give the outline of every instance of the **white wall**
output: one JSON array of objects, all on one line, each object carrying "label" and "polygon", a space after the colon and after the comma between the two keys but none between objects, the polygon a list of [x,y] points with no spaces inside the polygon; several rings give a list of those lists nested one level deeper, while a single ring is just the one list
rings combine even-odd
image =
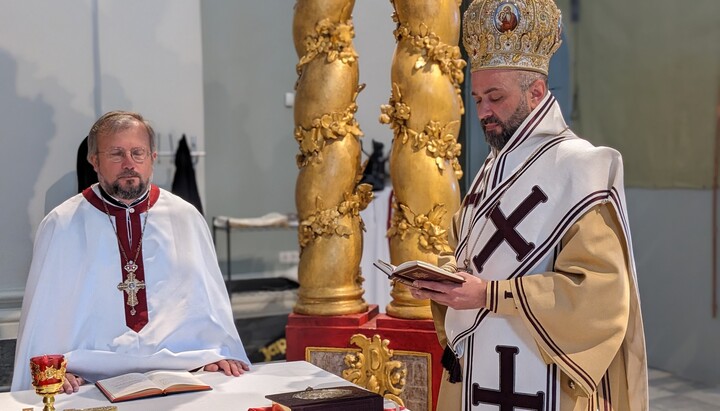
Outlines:
[{"label": "white wall", "polygon": [[[76,193],[76,155],[78,146],[97,117],[112,108],[140,111],[150,120],[163,138],[161,149],[169,150],[167,136],[171,133],[177,138],[182,133],[197,137],[200,150],[203,144],[204,120],[199,0],[121,0],[25,1],[0,0],[0,143],[0,188],[0,299],[9,299],[13,304],[0,303],[0,307],[15,304],[24,287],[32,252],[32,243],[37,225],[50,209]],[[168,157],[160,159],[154,180],[162,186],[169,186],[174,169]],[[204,171],[202,161],[198,166],[198,178],[202,186]],[[0,326],[6,316],[0,311]]]},{"label": "white wall", "polygon": [[393,31],[397,26],[392,20],[393,7],[390,1],[382,0],[356,0],[353,15],[356,36],[354,43],[359,55],[360,83],[365,83],[366,87],[358,97],[358,111],[356,115],[361,128],[364,132],[363,145],[365,152],[370,153],[372,146],[370,142],[374,139],[380,141],[385,145],[384,152],[388,154],[392,141],[393,135],[389,125],[379,123],[380,105],[388,103],[391,92],[390,70],[396,43]]},{"label": "white wall", "polygon": [[687,378],[711,384],[720,384],[720,351],[717,347],[720,342],[720,319],[711,317],[712,279],[712,192],[708,190],[656,190],[631,188],[626,190],[628,210],[636,261],[650,365]]},{"label": "white wall", "polygon": [[[229,2],[201,1],[204,63],[207,163],[207,216],[227,215],[238,217],[257,217],[269,212],[295,212],[295,184],[298,173],[295,157],[299,150],[293,135],[294,124],[293,108],[284,106],[285,94],[294,91],[298,58],[292,40],[292,25],[295,0],[275,0],[259,2]],[[393,136],[390,127],[379,123],[380,105],[386,104],[390,95],[390,65],[395,46],[392,6],[387,0],[356,0],[353,14],[356,36],[354,43],[359,54],[360,82],[368,85],[358,98],[359,109],[356,116],[364,133],[364,147],[369,153],[372,139],[384,141],[386,154]],[[284,267],[274,267],[279,251],[297,249],[297,237],[293,231],[275,232],[232,233],[232,250],[233,272],[257,273]],[[218,250],[221,267],[225,272],[226,253],[222,244]],[[226,237],[222,234],[217,237],[223,244]]]}]

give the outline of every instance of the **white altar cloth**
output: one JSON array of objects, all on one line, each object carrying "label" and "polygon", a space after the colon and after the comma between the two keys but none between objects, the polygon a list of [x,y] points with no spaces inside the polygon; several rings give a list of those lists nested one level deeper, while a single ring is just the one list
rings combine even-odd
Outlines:
[{"label": "white altar cloth", "polygon": [[[185,393],[116,403],[119,411],[146,411],[150,410],[195,411],[199,410],[212,411],[222,410],[245,411],[251,407],[271,406],[271,402],[264,395],[303,390],[309,387],[318,388],[354,385],[343,379],[304,361],[253,364],[251,371],[239,377],[229,377],[217,372],[199,372],[195,374],[214,389],[210,391]],[[56,395],[55,408],[59,411],[70,408],[85,408],[112,405],[100,391],[93,385],[88,384],[81,387],[77,393]],[[43,409],[42,398],[33,391],[23,391],[0,393],[0,411],[20,411],[24,408],[32,407],[37,411]]]},{"label": "white altar cloth", "polygon": [[388,185],[383,190],[374,192],[374,199],[360,214],[365,224],[366,230],[363,243],[363,253],[360,266],[364,280],[363,287],[365,292],[363,297],[368,304],[377,304],[381,312],[386,312],[386,307],[393,300],[390,294],[391,288],[391,283],[384,274],[374,267],[373,263],[380,259],[390,262],[389,247],[387,233],[391,207],[390,203],[392,192],[392,187]]}]

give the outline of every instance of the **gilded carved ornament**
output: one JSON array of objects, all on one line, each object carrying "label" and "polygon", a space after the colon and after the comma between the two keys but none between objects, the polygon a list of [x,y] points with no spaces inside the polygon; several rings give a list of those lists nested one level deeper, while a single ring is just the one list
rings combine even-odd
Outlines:
[{"label": "gilded carved ornament", "polygon": [[[334,208],[325,209],[324,202],[319,196],[316,200],[316,212],[300,222],[298,231],[299,245],[303,248],[319,237],[329,237],[334,235],[347,237],[352,234],[352,227],[343,224],[339,221],[346,216],[359,216],[359,212],[367,207],[373,197],[372,186],[368,184],[359,184],[356,188],[355,193],[344,193],[344,201]],[[364,223],[360,219],[360,227],[364,231]]]},{"label": "gilded carved ornament", "polygon": [[460,122],[458,121],[453,121],[443,126],[438,121],[430,121],[425,127],[423,131],[415,136],[413,143],[413,148],[420,149],[425,148],[429,155],[435,158],[436,165],[440,170],[444,170],[445,161],[449,161],[458,180],[464,174],[457,158],[461,152],[461,144],[457,143],[456,139],[451,133],[452,128]]},{"label": "gilded carved ornament", "polygon": [[325,54],[327,63],[333,62],[338,59],[347,64],[356,61],[358,56],[353,46],[352,41],[354,37],[354,27],[351,19],[345,22],[335,23],[326,18],[319,21],[315,27],[315,34],[307,36],[305,40],[306,46],[306,54],[302,56],[296,67],[299,75],[303,65],[307,64],[319,55]]},{"label": "gilded carved ornament", "polygon": [[399,236],[401,240],[404,240],[407,234],[412,231],[416,231],[419,235],[418,242],[422,251],[438,254],[452,252],[448,242],[448,233],[443,224],[443,217],[447,212],[446,208],[444,204],[437,204],[433,208],[427,215],[414,213],[407,205],[401,203],[393,202],[393,211],[391,225],[387,234],[388,237]]},{"label": "gilded carved ornament", "polygon": [[309,129],[299,126],[295,127],[294,136],[299,145],[300,153],[296,157],[298,168],[302,168],[312,162],[318,163],[323,161],[323,156],[322,151],[328,140],[338,140],[350,135],[356,138],[360,138],[363,134],[355,117],[358,107],[355,101],[359,92],[366,86],[362,84],[358,88],[353,97],[353,101],[343,112],[335,112],[323,114],[321,117],[313,119]]},{"label": "gilded carved ornament", "polygon": [[425,23],[421,23],[419,27],[419,33],[413,33],[407,25],[399,24],[397,28],[393,32],[398,42],[404,38],[409,39],[412,45],[417,49],[419,56],[414,66],[417,69],[423,68],[427,63],[437,63],[442,73],[448,75],[456,88],[460,89],[459,84],[463,82],[464,78],[464,69],[467,63],[462,58],[459,46],[452,46],[441,42],[438,35],[430,31]]},{"label": "gilded carved ornament", "polygon": [[453,46],[441,42],[439,36],[431,31],[423,22],[419,27],[419,33],[413,33],[407,25],[400,23],[396,13],[394,11],[393,19],[398,25],[393,32],[397,41],[407,38],[417,51],[418,57],[414,65],[415,69],[420,69],[424,67],[429,63],[436,63],[442,73],[448,76],[455,89],[460,108],[460,114],[464,114],[464,106],[462,98],[462,90],[460,85],[464,80],[464,69],[467,63],[462,57],[459,46]]},{"label": "gilded carved ornament", "polygon": [[361,334],[355,334],[350,338],[350,343],[360,347],[361,351],[357,353],[350,353],[345,356],[344,361],[348,368],[342,371],[342,377],[347,380],[363,387],[403,406],[405,402],[399,397],[406,386],[407,368],[401,361],[391,360],[393,356],[393,350],[388,348],[390,341],[386,339],[381,339],[379,335],[374,335],[371,340]]},{"label": "gilded carved ornament", "polygon": [[393,82],[391,95],[388,105],[381,105],[381,114],[379,121],[383,124],[389,124],[396,139],[400,138],[403,144],[406,144],[409,138],[417,133],[408,127],[408,121],[411,115],[411,108],[402,101],[402,95],[398,84]]},{"label": "gilded carved ornament", "polygon": [[411,108],[403,102],[401,92],[397,83],[393,83],[393,91],[388,105],[381,105],[380,123],[389,124],[394,133],[395,138],[399,138],[403,144],[411,141],[411,147],[416,151],[425,149],[427,154],[435,159],[435,163],[441,172],[445,170],[445,161],[449,162],[458,180],[462,177],[463,171],[457,159],[461,152],[461,146],[450,132],[460,121],[453,121],[443,125],[436,121],[430,121],[424,128],[422,132],[418,132],[408,127],[408,121],[411,115]]},{"label": "gilded carved ornament", "polygon": [[44,382],[44,380],[63,380],[65,376],[66,372],[66,364],[63,362],[59,368],[55,368],[55,365],[50,365],[43,369],[37,364],[33,362],[30,362],[31,372],[34,378],[35,378],[39,381]]}]

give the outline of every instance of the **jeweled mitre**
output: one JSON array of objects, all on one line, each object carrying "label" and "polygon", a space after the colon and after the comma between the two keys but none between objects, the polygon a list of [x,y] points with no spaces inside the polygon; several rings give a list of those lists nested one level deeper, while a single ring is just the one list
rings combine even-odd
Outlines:
[{"label": "jeweled mitre", "polygon": [[463,16],[463,42],[470,61],[471,71],[502,68],[519,69],[534,71],[547,75],[550,58],[561,44],[561,12],[552,0],[474,0]]}]

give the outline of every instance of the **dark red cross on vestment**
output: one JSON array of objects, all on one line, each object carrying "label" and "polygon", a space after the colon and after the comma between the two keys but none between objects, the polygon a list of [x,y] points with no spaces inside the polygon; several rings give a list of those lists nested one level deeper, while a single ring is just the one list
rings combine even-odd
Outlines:
[{"label": "dark red cross on vestment", "polygon": [[548,199],[547,195],[537,186],[533,186],[531,192],[511,214],[506,218],[501,210],[499,203],[491,209],[489,217],[492,222],[496,226],[497,230],[484,246],[478,255],[473,258],[473,263],[478,273],[482,272],[484,264],[502,243],[505,240],[515,252],[518,261],[522,261],[535,247],[534,243],[528,242],[517,232],[516,227],[538,204],[546,202]]},{"label": "dark red cross on vestment", "polygon": [[497,346],[496,350],[500,355],[500,390],[493,390],[485,388],[480,388],[479,384],[474,383],[472,389],[472,403],[475,407],[481,403],[495,405],[499,405],[499,411],[512,411],[517,408],[540,411],[544,411],[544,400],[545,396],[543,392],[539,391],[535,394],[515,393],[515,357],[519,351],[518,347],[503,346]]}]

